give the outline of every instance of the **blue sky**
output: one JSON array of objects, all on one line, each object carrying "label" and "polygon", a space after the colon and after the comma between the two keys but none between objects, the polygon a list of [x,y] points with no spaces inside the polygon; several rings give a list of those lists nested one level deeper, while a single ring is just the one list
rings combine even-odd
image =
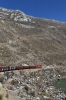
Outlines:
[{"label": "blue sky", "polygon": [[16,10],[16,9],[20,10],[29,15],[36,17],[45,18],[49,19],[53,19],[61,21],[66,22],[66,0],[0,0],[0,7],[9,8],[7,9],[12,9]]}]

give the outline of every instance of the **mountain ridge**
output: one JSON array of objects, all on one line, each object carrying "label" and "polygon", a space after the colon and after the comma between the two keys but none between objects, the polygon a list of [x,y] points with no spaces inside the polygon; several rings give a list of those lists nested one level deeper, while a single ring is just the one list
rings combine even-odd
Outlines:
[{"label": "mountain ridge", "polygon": [[[17,9],[18,10],[9,9],[5,9],[7,8],[0,7],[0,10],[4,12],[10,12],[14,13],[14,12],[23,14],[24,15],[30,17],[39,19],[43,19],[47,21],[51,21],[61,23],[66,23],[66,22],[64,22],[53,19],[42,18],[36,17],[29,15],[28,15],[21,11]],[[7,13],[6,15],[8,15]],[[1,13],[1,12],[0,11],[0,13]]]}]

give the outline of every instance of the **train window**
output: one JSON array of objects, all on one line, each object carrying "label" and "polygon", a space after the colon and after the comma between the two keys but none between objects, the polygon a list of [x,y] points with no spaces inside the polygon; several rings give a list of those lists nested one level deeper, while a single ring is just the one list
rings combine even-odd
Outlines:
[{"label": "train window", "polygon": [[3,72],[4,71],[8,70],[8,67],[4,66],[6,67],[2,67]]},{"label": "train window", "polygon": [[11,66],[11,70],[15,70],[15,67],[13,66]]}]

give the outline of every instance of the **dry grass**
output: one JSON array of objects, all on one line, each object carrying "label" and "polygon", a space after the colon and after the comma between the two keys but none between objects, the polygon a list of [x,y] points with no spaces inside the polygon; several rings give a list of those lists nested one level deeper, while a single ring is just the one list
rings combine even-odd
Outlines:
[{"label": "dry grass", "polygon": [[[66,33],[65,35],[66,29],[65,30],[66,24],[50,21],[49,20],[47,21],[43,19],[32,19],[36,22],[35,23],[31,23],[31,27],[32,26],[36,28],[25,28],[21,26],[17,25],[22,23],[17,23],[12,20],[13,21],[6,20],[5,19],[3,24],[0,19],[0,23],[1,21],[0,26],[0,65],[13,65],[26,63],[27,64],[34,64],[38,63],[45,64],[59,64],[63,65],[63,61],[64,63],[66,60]],[[30,23],[24,23],[26,26],[26,24],[28,25],[29,24],[30,26]],[[54,27],[51,27],[52,26]]]}]

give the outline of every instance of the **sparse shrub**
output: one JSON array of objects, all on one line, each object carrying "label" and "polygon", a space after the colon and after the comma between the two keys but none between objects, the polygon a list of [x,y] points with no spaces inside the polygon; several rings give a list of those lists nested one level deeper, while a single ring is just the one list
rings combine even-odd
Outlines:
[{"label": "sparse shrub", "polygon": [[3,96],[4,95],[0,94],[0,100],[3,100]]},{"label": "sparse shrub", "polygon": [[12,86],[8,86],[9,91],[10,90],[14,90]]},{"label": "sparse shrub", "polygon": [[24,88],[27,92],[29,88],[28,87],[28,86],[25,86]]},{"label": "sparse shrub", "polygon": [[11,84],[16,86],[17,84],[18,86],[18,81],[17,80],[13,80],[12,79]]},{"label": "sparse shrub", "polygon": [[6,95],[6,98],[9,98],[8,92]]},{"label": "sparse shrub", "polygon": [[30,95],[34,97],[35,97],[35,92],[34,91],[30,91]]}]

